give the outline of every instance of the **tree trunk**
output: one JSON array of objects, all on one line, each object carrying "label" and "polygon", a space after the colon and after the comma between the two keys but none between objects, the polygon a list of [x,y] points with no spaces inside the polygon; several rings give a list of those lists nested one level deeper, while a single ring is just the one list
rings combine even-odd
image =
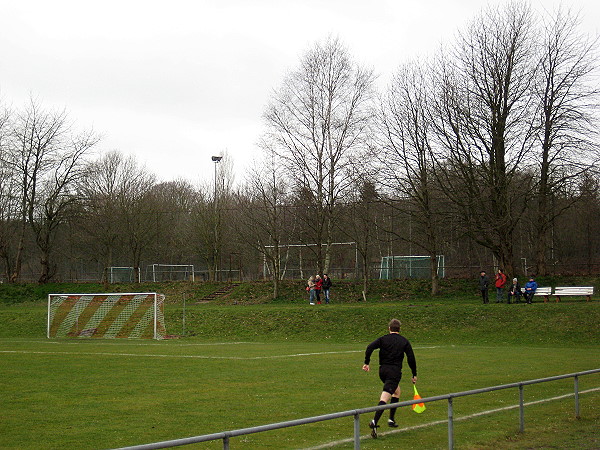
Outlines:
[{"label": "tree trunk", "polygon": [[538,191],[538,204],[536,222],[536,239],[534,247],[535,251],[535,268],[537,276],[543,276],[547,274],[546,251],[548,239],[548,218],[550,213],[548,205],[549,181],[549,173],[550,167],[548,162],[549,156],[549,139],[547,131],[542,152],[542,160],[540,178],[540,183]]},{"label": "tree trunk", "polygon": [[537,276],[543,276],[547,275],[547,261],[546,254],[547,242],[547,238],[548,232],[547,227],[539,227],[535,244],[535,272]]},{"label": "tree trunk", "polygon": [[431,294],[434,296],[439,293],[439,287],[438,260],[437,256],[434,252],[430,254],[430,259],[431,281]]},{"label": "tree trunk", "polygon": [[45,284],[49,282],[51,277],[50,270],[50,264],[48,252],[44,251],[42,256],[40,259],[41,269],[41,273],[37,283],[41,284]]},{"label": "tree trunk", "polygon": [[369,290],[369,275],[368,256],[366,251],[363,255],[362,253],[363,261],[363,291],[366,299],[366,296]]},{"label": "tree trunk", "polygon": [[15,283],[19,281],[21,276],[22,263],[24,247],[24,242],[26,223],[24,219],[23,220],[20,232],[19,241],[15,258],[15,263],[13,272],[10,277],[9,282],[11,283]]},{"label": "tree trunk", "polygon": [[273,254],[272,267],[273,265],[273,299],[277,299],[280,295],[281,275],[281,260],[280,249],[278,243],[276,242],[273,249],[274,253]]},{"label": "tree trunk", "polygon": [[510,274],[510,276],[514,276],[516,273],[515,271],[512,238],[512,233],[508,233],[504,238],[502,242],[498,247],[499,251],[496,255],[501,266],[501,268],[505,274]]}]

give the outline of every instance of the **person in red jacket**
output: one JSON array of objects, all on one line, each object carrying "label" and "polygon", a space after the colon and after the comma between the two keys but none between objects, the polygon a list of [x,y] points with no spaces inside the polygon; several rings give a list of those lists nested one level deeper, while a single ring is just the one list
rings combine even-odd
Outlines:
[{"label": "person in red jacket", "polygon": [[315,278],[315,290],[316,294],[317,304],[321,304],[321,300],[320,296],[323,282],[322,278],[317,274]]},{"label": "person in red jacket", "polygon": [[497,294],[496,299],[497,297],[496,303],[502,303],[504,299],[504,287],[507,281],[507,277],[504,273],[502,269],[498,269],[498,271],[495,278],[495,284],[497,292]]}]

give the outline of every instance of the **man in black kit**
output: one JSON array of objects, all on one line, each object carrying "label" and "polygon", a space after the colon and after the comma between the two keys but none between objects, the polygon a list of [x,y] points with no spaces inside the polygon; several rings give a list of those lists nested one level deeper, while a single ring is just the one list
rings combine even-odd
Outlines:
[{"label": "man in black kit", "polygon": [[[408,364],[412,372],[412,379],[413,385],[417,380],[417,370],[416,361],[411,344],[407,339],[399,334],[400,328],[400,321],[396,319],[392,319],[389,324],[389,334],[380,337],[367,346],[363,368],[364,371],[369,372],[370,368],[369,366],[371,355],[375,349],[379,349],[379,375],[381,380],[384,384],[378,405],[386,405],[391,399],[391,403],[398,403],[401,391],[399,385],[402,374],[402,365],[405,353],[406,355]],[[371,429],[371,436],[377,439],[377,424],[383,413],[383,410],[376,411],[374,419],[368,424]],[[391,408],[388,423],[389,427],[398,427],[394,419],[395,417],[396,408]]]}]

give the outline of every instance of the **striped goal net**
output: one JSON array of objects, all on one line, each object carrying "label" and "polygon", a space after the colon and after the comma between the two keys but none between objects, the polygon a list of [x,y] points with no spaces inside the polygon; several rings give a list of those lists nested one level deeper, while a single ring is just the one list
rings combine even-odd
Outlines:
[{"label": "striped goal net", "polygon": [[166,335],[164,316],[164,295],[155,293],[106,293],[102,294],[48,294],[48,311],[47,338],[143,338],[164,339]]}]

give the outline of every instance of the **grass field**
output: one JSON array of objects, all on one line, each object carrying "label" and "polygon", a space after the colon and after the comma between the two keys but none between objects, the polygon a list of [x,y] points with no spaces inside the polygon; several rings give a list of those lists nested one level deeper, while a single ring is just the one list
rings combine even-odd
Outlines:
[{"label": "grass field", "polygon": [[[380,383],[375,372],[361,372],[363,347],[355,344],[229,342],[205,344],[186,340],[158,342],[56,341],[21,339],[1,339],[3,401],[0,440],[1,448],[110,448],[211,433],[376,405]],[[600,361],[600,350],[555,348],[436,345],[415,345],[421,374],[418,385],[424,397],[589,369]],[[340,419],[321,423],[232,439],[232,448],[304,448],[349,438],[352,434],[352,419]],[[509,438],[518,431],[518,410],[514,410],[457,423],[455,432],[457,449]],[[448,430],[444,424],[417,431],[387,435],[378,439],[376,448],[445,448]],[[456,417],[517,404],[519,391],[515,389],[454,400]],[[573,399],[528,407],[526,428],[542,423],[573,422]],[[413,426],[446,419],[446,402],[429,404],[426,413],[418,415],[408,409],[400,410],[397,415],[402,426]],[[572,379],[526,387],[526,402],[573,392]],[[600,418],[600,391],[581,396],[582,421]],[[600,375],[590,375],[580,379],[580,390],[600,387]],[[204,444],[201,448],[220,448],[221,442]],[[578,437],[560,436],[566,444]],[[370,416],[362,419],[365,434]],[[374,444],[366,440],[365,449]]]},{"label": "grass field", "polygon": [[[480,305],[460,298],[443,304],[431,301],[341,304],[309,308],[305,303],[245,305],[215,304],[187,305],[185,338],[164,341],[122,340],[45,340],[45,305],[41,301],[0,306],[0,449],[101,449],[161,441],[375,406],[381,387],[376,371],[366,374],[361,369],[365,344],[384,333],[387,321],[392,315],[403,319],[403,333],[413,342],[419,367],[419,392],[425,397],[598,368],[600,361],[599,302],[572,302],[525,305]],[[456,449],[508,448],[600,448],[600,374],[580,377],[581,398],[581,419],[575,419],[573,397],[527,405],[525,433],[519,433],[519,418],[517,389],[454,399]],[[447,448],[447,402],[429,403],[424,414],[416,414],[406,407],[396,413],[402,428],[418,427],[388,434],[384,423],[379,440],[363,439],[362,448]],[[352,418],[347,418],[231,439],[231,448],[316,448],[337,442],[336,448],[352,448]],[[573,393],[573,379],[525,387],[525,402],[534,402]],[[182,305],[173,303],[166,311],[168,333],[183,334]],[[222,441],[191,446],[195,448],[222,448]],[[367,435],[370,415],[361,417],[362,434]],[[504,407],[510,409],[463,420],[475,414]],[[407,391],[401,399],[410,399],[408,380],[400,384]]]}]

